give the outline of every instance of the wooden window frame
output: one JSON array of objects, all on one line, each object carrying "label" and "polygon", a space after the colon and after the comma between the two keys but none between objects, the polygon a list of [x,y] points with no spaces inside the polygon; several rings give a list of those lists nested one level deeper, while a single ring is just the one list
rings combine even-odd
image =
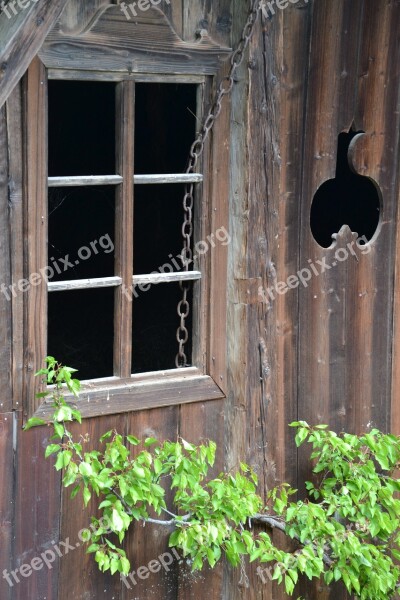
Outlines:
[{"label": "wooden window frame", "polygon": [[[194,281],[193,308],[193,354],[191,367],[131,375],[130,358],[122,350],[126,341],[123,335],[130,335],[131,312],[126,310],[126,303],[122,302],[119,281],[109,282],[116,286],[115,307],[115,321],[125,322],[125,328],[114,326],[114,377],[83,382],[79,405],[83,418],[172,405],[225,398],[226,388],[226,307],[227,245],[217,244],[198,260],[202,278]],[[38,56],[30,66],[24,80],[24,200],[24,278],[47,266],[47,187],[60,183],[54,178],[48,179],[47,164],[47,78],[100,81],[116,81],[123,113],[118,121],[133,120],[134,84],[144,82],[198,83],[198,105],[204,110],[208,107],[215,85],[215,77],[208,75],[170,75],[103,72],[99,73],[71,70],[47,69]],[[228,203],[229,155],[226,151],[229,127],[229,103],[227,102],[213,133],[207,141],[201,167],[204,178],[196,187],[198,211],[194,229],[195,240],[203,240],[223,226],[228,232]],[[40,285],[30,286],[24,295],[24,415],[48,419],[52,413],[50,403],[36,397],[37,391],[42,391],[39,380],[34,374],[42,365],[43,358],[47,355],[47,284],[41,280]],[[119,190],[116,196],[116,233],[115,246],[116,278],[128,285],[132,266],[132,249],[125,244],[124,228],[133,222],[133,206],[123,200],[133,173],[133,135],[127,133],[128,128],[122,128],[117,134],[117,149],[118,163],[125,174],[124,180],[112,182]],[[75,402],[74,397],[66,395],[68,401]],[[51,283],[54,289],[61,284]],[[219,149],[224,143],[224,153]]]}]

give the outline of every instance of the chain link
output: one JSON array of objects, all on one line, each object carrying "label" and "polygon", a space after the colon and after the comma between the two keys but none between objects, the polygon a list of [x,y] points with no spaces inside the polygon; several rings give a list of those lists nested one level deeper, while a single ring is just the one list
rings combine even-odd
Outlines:
[{"label": "chain link", "polygon": [[[211,107],[197,136],[190,149],[186,174],[194,173],[199,160],[203,153],[206,141],[222,109],[222,103],[223,97],[230,94],[234,85],[236,72],[242,63],[253,32],[257,17],[262,5],[260,0],[251,0],[251,8],[239,42],[237,47],[231,56],[229,73],[220,81],[215,100]],[[191,246],[193,226],[194,184],[190,183],[185,185],[185,193],[183,201],[184,221],[182,226],[183,246],[181,257],[183,269],[188,271],[193,258]],[[187,366],[187,356],[185,352],[185,345],[190,337],[186,324],[186,320],[189,315],[190,307],[188,299],[191,283],[187,281],[181,281],[182,299],[178,304],[177,310],[180,321],[176,336],[179,347],[175,362],[177,368]]]}]

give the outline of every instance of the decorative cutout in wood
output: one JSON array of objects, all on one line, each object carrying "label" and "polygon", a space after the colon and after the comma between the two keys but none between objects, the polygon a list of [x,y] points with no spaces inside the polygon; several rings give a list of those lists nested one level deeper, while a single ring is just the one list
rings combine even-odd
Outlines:
[{"label": "decorative cutout in wood", "polygon": [[127,20],[119,5],[109,5],[99,8],[87,26],[80,32],[75,28],[73,32],[68,32],[59,21],[47,37],[39,55],[47,68],[98,71],[112,71],[128,73],[193,74],[213,74],[218,70],[220,63],[230,54],[230,49],[222,47],[211,39],[205,30],[201,31],[197,42],[185,42],[179,37],[162,11],[154,6],[131,20]]},{"label": "decorative cutout in wood", "polygon": [[338,139],[337,165],[335,179],[331,179],[323,183],[316,193],[312,202],[310,220],[311,230],[314,238],[320,246],[327,248],[331,246],[342,226],[347,225],[353,233],[357,233],[359,237],[365,236],[368,241],[372,239],[379,225],[381,208],[381,194],[378,184],[370,178],[356,173],[352,165],[352,154],[358,140],[365,136],[365,132],[356,132],[352,127],[349,132],[341,133]]}]

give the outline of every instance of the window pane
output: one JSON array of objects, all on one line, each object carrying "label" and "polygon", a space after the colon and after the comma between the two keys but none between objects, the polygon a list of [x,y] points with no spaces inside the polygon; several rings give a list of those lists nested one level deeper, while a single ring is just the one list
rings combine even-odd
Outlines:
[{"label": "window pane", "polygon": [[[176,340],[176,332],[179,325],[179,318],[177,314],[177,305],[182,296],[179,284],[175,283],[152,285],[148,291],[141,291],[139,287],[135,287],[135,296],[133,300],[133,350],[132,373],[171,369],[175,368],[175,359],[178,349],[178,344]],[[191,312],[187,321],[189,336],[186,346],[186,352],[189,364],[191,360],[191,349],[192,345],[191,334]],[[192,308],[192,294],[189,293],[189,303]]]},{"label": "window pane", "polygon": [[115,84],[109,83],[69,81],[51,81],[49,83],[49,176],[98,175],[107,175],[115,173]]},{"label": "window pane", "polygon": [[48,279],[54,281],[114,276],[114,232],[115,210],[115,188],[111,186],[94,187],[64,188],[49,188],[49,222],[48,245],[48,264],[54,275]]},{"label": "window pane", "polygon": [[108,377],[113,375],[113,331],[114,289],[110,288],[103,289],[71,291],[65,292],[53,292],[48,294],[48,354],[55,357],[64,364],[78,369],[77,378],[82,379]]},{"label": "window pane", "polygon": [[135,172],[139,174],[159,174],[184,172],[187,165],[189,149],[194,140],[196,128],[196,85],[188,84],[143,83],[136,84],[135,101]]},{"label": "window pane", "polygon": [[184,191],[184,185],[135,185],[134,236],[134,274],[140,274],[149,273],[156,270],[166,270],[164,272],[181,271],[181,262],[178,257],[181,253],[183,245],[182,228],[184,213],[182,204]]}]

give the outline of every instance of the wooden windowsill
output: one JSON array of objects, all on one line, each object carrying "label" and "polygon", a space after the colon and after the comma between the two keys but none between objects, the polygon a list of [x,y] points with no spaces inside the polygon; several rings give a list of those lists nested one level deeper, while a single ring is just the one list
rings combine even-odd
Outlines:
[{"label": "wooden windowsill", "polygon": [[[65,394],[66,401],[80,410],[83,418],[87,418],[141,410],[225,398],[224,393],[210,376],[204,375],[196,368],[183,369],[135,375],[126,380],[120,380],[113,378],[106,380],[83,382],[81,391],[78,399],[71,394]],[[33,416],[50,421],[53,411],[51,400],[45,400],[37,409]]]}]

